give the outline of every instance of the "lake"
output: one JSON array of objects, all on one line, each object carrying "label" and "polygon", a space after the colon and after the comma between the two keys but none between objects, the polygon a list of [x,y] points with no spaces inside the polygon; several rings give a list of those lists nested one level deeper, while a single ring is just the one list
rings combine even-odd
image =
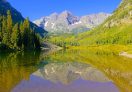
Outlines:
[{"label": "lake", "polygon": [[47,51],[37,52],[28,52],[6,53],[1,53],[0,51],[0,92],[132,92],[132,59],[120,56],[117,53],[109,51],[93,50],[62,50],[64,51],[52,52]]}]

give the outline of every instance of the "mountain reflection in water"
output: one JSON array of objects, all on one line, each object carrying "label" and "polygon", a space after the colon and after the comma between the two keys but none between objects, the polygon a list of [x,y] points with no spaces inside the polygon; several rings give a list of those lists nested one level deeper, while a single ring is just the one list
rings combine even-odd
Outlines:
[{"label": "mountain reflection in water", "polygon": [[70,50],[54,52],[27,52],[5,53],[0,53],[0,92],[132,92],[132,59],[120,56],[108,50],[97,50],[90,49],[86,50]]},{"label": "mountain reflection in water", "polygon": [[115,85],[106,77],[103,73],[87,64],[83,63],[75,62],[64,62],[66,63],[60,62],[53,62],[55,63],[50,63],[39,69],[30,76],[30,80],[28,81],[23,81],[18,85],[14,88],[13,92],[119,92]]}]

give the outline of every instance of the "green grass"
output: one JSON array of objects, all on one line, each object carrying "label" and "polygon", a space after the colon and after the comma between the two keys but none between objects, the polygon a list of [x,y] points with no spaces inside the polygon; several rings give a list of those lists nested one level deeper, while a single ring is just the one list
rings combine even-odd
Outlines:
[{"label": "green grass", "polygon": [[79,43],[83,45],[101,45],[99,44],[103,45],[112,44],[116,44],[125,45],[132,44],[132,29],[131,24],[123,24],[125,25],[116,26],[109,29],[109,28],[96,29],[86,33],[81,34],[78,38],[79,39]]}]

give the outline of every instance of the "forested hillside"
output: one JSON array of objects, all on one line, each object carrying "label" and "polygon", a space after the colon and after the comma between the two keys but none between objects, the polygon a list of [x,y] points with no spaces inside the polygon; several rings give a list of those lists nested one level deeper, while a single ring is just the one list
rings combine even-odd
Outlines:
[{"label": "forested hillside", "polygon": [[[15,8],[10,5],[10,2],[9,4],[7,0],[0,0],[0,15],[2,16],[4,16],[2,15],[7,16],[7,11],[9,10],[11,13],[13,22],[15,23],[19,23],[24,22],[25,18],[22,16],[20,12],[15,9]],[[34,29],[35,32],[41,34],[39,35],[44,36],[47,32],[43,29],[39,27],[35,24],[31,22],[30,21],[30,26],[33,30]]]},{"label": "forested hillside", "polygon": [[119,6],[118,9],[116,9],[113,13],[113,15],[106,20],[103,24],[96,28],[88,32],[83,33],[77,36],[79,37],[76,39],[80,41],[78,42],[82,45],[96,45],[113,44],[120,44],[125,45],[132,44],[132,0],[123,0]]},{"label": "forested hillside", "polygon": [[[123,45],[127,45],[132,44],[132,0],[123,0],[117,9],[113,12],[112,16],[109,17],[104,23],[93,29],[89,31],[82,33],[73,36],[73,35],[66,37],[60,37],[62,36],[51,38],[50,41],[59,44],[57,43],[64,45],[64,42],[67,46],[71,45],[72,46],[73,44],[71,44],[71,43],[78,43],[77,44],[77,46],[83,46],[100,45],[110,45],[114,44]],[[74,45],[75,47],[76,45],[76,44],[74,44]],[[69,43],[70,42],[70,44]]]},{"label": "forested hillside", "polygon": [[36,49],[40,49],[40,40],[38,35],[36,35],[35,31],[31,29],[29,20],[28,19],[28,18],[23,21],[25,22],[18,23],[14,23],[12,19],[12,17],[10,11],[7,11],[7,16],[0,16],[0,50],[6,50],[10,49],[19,50],[23,50]]}]

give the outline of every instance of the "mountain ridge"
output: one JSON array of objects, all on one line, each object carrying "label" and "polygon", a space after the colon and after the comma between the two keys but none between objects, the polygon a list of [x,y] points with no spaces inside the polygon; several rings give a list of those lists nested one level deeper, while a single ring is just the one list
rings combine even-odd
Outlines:
[{"label": "mountain ridge", "polygon": [[67,33],[81,32],[86,31],[92,28],[97,26],[103,22],[107,17],[111,16],[111,14],[103,13],[94,14],[78,17],[80,16],[76,16],[74,15],[69,11],[66,10],[60,13],[52,13],[51,15],[44,17],[41,18],[34,21],[34,23],[38,25],[38,26],[43,28],[49,32],[54,32],[52,33],[56,32],[54,33],[58,32]]},{"label": "mountain ridge", "polygon": [[[12,17],[14,23],[19,22],[19,23],[24,21],[25,18],[21,15],[21,13],[11,6],[11,4],[6,0],[0,0],[0,15],[2,16],[4,16],[2,15],[7,16],[7,11],[10,10]],[[35,24],[30,21],[30,25],[32,29],[34,29],[36,33],[38,33],[42,36],[44,36],[44,34],[48,33],[43,29],[39,27]]]},{"label": "mountain ridge", "polygon": [[85,32],[79,35],[78,36],[77,40],[79,40],[79,43],[85,45],[101,45],[114,44],[118,44],[125,45],[132,44],[132,34],[131,36],[132,30],[131,32],[132,28],[131,26],[132,24],[132,0],[123,0],[120,4],[118,8],[113,12],[112,16],[111,16],[104,22],[99,26],[92,30],[88,32]]},{"label": "mountain ridge", "polygon": [[114,11],[113,12],[110,17],[107,18],[103,23],[96,27],[88,31],[75,35],[68,36],[66,37],[65,35],[59,36],[57,37],[56,35],[55,37],[50,39],[51,42],[61,46],[68,46],[66,47],[73,46],[81,46],[79,47],[88,46],[93,46],[108,45],[112,46],[113,45],[131,45],[132,43],[132,26],[131,28],[132,22],[132,0],[123,0],[119,5],[117,9]]}]

